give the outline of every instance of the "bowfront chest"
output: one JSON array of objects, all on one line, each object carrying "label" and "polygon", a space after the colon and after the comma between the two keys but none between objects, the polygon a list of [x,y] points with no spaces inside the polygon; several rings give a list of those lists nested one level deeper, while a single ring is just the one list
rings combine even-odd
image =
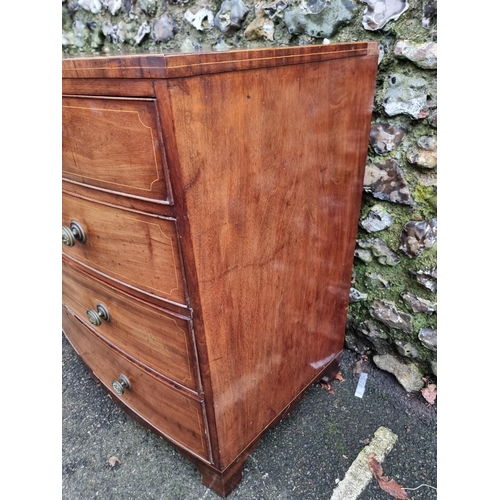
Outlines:
[{"label": "bowfront chest", "polygon": [[125,411],[170,442],[200,470],[203,483],[225,498],[240,480],[244,463],[266,429],[283,419],[313,382],[331,379],[336,373],[343,342],[378,57],[378,43],[357,43],[204,53],[67,58],[62,62],[62,265],[63,331],[92,373]]}]

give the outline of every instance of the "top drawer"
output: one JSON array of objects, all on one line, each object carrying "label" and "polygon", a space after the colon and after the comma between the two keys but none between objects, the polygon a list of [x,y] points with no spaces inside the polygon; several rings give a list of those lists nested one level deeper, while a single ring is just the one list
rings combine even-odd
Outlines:
[{"label": "top drawer", "polygon": [[146,99],[91,97],[77,97],[63,96],[62,109],[62,164],[63,178],[90,187],[137,198],[173,205],[167,166],[161,138],[157,108],[155,99]]}]

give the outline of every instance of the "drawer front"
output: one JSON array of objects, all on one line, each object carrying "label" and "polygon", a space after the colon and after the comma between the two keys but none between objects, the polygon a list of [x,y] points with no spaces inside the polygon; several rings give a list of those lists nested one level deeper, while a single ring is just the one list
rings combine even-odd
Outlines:
[{"label": "drawer front", "polygon": [[[197,389],[195,373],[195,358],[190,340],[189,322],[169,314],[130,297],[91,278],[63,262],[62,277],[62,302],[88,325],[112,343],[136,359],[175,381],[193,390]],[[104,306],[109,315],[106,319],[94,316],[98,311],[97,304]],[[86,312],[90,310],[90,317]]]},{"label": "drawer front", "polygon": [[62,169],[64,178],[96,188],[104,189],[135,197],[145,198],[168,204],[172,201],[165,156],[162,145],[156,101],[152,99],[102,98],[96,97],[63,97],[62,110]]},{"label": "drawer front", "polygon": [[78,239],[72,247],[63,244],[63,253],[126,285],[143,291],[149,294],[180,304],[185,304],[184,284],[175,225],[173,220],[137,213],[63,194],[62,201],[62,225],[67,228],[71,227],[71,221],[76,221],[85,232],[85,240],[82,244]]},{"label": "drawer front", "polygon": [[185,395],[163,383],[152,375],[141,369],[99,339],[63,306],[63,331],[82,359],[107,389],[116,394],[115,390],[112,385],[113,381],[119,381],[120,374],[125,375],[130,382],[130,388],[124,390],[123,394],[117,397],[134,412],[173,441],[207,461],[209,456],[204,420],[203,403]]}]

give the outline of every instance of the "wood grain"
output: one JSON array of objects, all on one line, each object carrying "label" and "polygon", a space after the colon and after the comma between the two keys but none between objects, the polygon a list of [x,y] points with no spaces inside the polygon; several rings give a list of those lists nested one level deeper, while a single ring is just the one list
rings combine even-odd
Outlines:
[{"label": "wood grain", "polygon": [[202,316],[220,448],[222,466],[228,465],[248,444],[342,349],[355,241],[358,221],[376,67],[374,59],[357,57],[309,64],[306,71],[301,65],[169,80],[180,170],[176,196],[184,196],[185,210],[189,213],[190,233],[200,304],[193,312]]},{"label": "wood grain", "polygon": [[102,56],[65,56],[62,62],[62,78],[104,78],[108,79],[117,78],[138,79],[161,78],[166,77],[164,56],[161,54],[150,54],[146,55],[140,55]]},{"label": "wood grain", "polygon": [[285,66],[352,57],[365,56],[368,52],[368,44],[363,42],[321,46],[263,48],[251,50],[233,50],[220,52],[185,54],[177,54],[166,59],[166,78],[173,78],[186,77],[226,72],[240,71],[252,69],[260,69],[271,67]]},{"label": "wood grain", "polygon": [[72,219],[78,221],[83,227],[87,237],[84,244],[78,242],[72,247],[63,246],[63,253],[69,257],[95,269],[107,277],[165,300],[185,304],[185,290],[174,221],[159,217],[155,217],[63,194],[62,199],[62,224],[68,227]]},{"label": "wood grain", "polygon": [[118,380],[120,374],[124,374],[129,380],[132,388],[126,390],[120,398],[122,402],[175,443],[187,449],[197,456],[206,460],[210,458],[206,435],[202,401],[185,395],[163,383],[157,378],[143,370],[113,349],[106,343],[98,338],[89,330],[63,306],[63,330],[68,339],[83,360],[109,392],[114,392],[111,384],[113,380]]},{"label": "wood grain", "polygon": [[62,97],[62,169],[63,177],[90,186],[100,187],[138,197],[171,203],[167,169],[163,145],[158,132],[158,119],[155,99],[135,99],[71,97]]},{"label": "wood grain", "polygon": [[153,79],[149,80],[141,79],[101,79],[93,78],[89,79],[69,78],[63,78],[62,83],[62,91],[63,95],[71,95],[104,96],[137,97],[155,97]]},{"label": "wood grain", "polygon": [[[62,283],[62,301],[69,309],[99,335],[125,352],[132,353],[137,360],[175,381],[193,390],[199,390],[196,359],[191,342],[189,320],[175,316],[167,311],[153,307],[146,302],[140,301],[114,289],[78,270],[68,263],[63,262]],[[96,310],[97,304],[103,304],[110,313],[110,321],[102,321],[98,327],[94,327],[87,318],[87,309]]]},{"label": "wood grain", "polygon": [[159,79],[185,77],[206,74],[300,64],[344,58],[378,55],[378,44],[367,42],[348,42],[339,44],[261,48],[249,50],[237,49],[220,52],[205,51],[186,54],[181,53],[110,56],[79,57],[75,56],[65,57],[62,62],[62,79],[120,79],[127,78],[133,81],[137,79]]}]

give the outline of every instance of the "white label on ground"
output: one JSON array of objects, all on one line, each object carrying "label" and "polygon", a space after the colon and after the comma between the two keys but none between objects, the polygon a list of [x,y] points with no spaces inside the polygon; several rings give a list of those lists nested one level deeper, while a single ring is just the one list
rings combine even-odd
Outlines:
[{"label": "white label on ground", "polygon": [[360,375],[355,393],[355,396],[361,398],[363,397],[365,390],[366,382],[368,374],[364,372],[363,371]]},{"label": "white label on ground", "polygon": [[338,485],[333,492],[331,500],[356,500],[369,483],[373,476],[368,465],[368,457],[370,453],[374,453],[375,457],[381,464],[386,456],[392,449],[398,437],[390,430],[384,427],[379,427],[370,443],[360,452],[348,470],[344,478]]}]

